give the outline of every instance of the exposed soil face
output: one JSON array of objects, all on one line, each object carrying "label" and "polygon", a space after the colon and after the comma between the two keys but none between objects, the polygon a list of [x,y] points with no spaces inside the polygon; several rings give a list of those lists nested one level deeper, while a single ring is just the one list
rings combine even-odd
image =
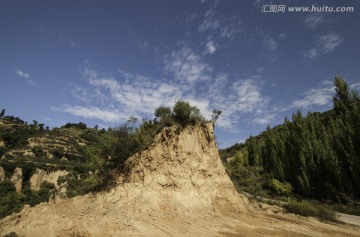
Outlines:
[{"label": "exposed soil face", "polygon": [[165,128],[156,137],[153,144],[147,149],[129,158],[128,163],[132,169],[126,177],[119,177],[118,186],[109,192],[85,195],[66,200],[59,200],[38,205],[33,208],[27,206],[19,213],[12,215],[0,220],[0,237],[13,231],[22,236],[159,236],[326,236],[357,236],[360,232],[360,228],[346,225],[322,223],[312,218],[306,218],[282,213],[282,209],[249,201],[245,196],[238,194],[222,165],[214,138],[212,123],[206,123],[183,128],[177,127]]}]

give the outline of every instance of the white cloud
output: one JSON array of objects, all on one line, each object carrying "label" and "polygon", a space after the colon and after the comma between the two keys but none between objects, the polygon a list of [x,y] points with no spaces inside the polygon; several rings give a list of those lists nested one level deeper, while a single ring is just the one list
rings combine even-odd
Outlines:
[{"label": "white cloud", "polygon": [[171,78],[161,79],[155,79],[141,75],[131,73],[120,70],[116,73],[104,74],[88,67],[81,72],[88,86],[73,86],[73,97],[77,99],[79,104],[65,105],[55,109],[59,111],[87,118],[98,119],[108,122],[119,122],[125,120],[130,116],[135,116],[141,118],[153,118],[154,110],[160,106],[173,106],[177,99],[185,100],[198,107],[206,119],[210,119],[213,110],[218,109],[223,111],[216,126],[228,129],[241,122],[252,124],[261,124],[265,121],[260,119],[251,121],[245,119],[253,115],[266,118],[266,121],[270,121],[271,117],[267,115],[270,99],[264,95],[263,89],[264,83],[261,79],[262,68],[254,69],[255,74],[240,78],[236,81],[229,80],[229,75],[222,73],[213,76],[213,68],[204,61],[204,54],[196,54],[192,49],[182,46],[179,50],[173,51],[169,56],[164,58],[164,74]]},{"label": "white cloud", "polygon": [[249,115],[260,116],[266,112],[270,100],[263,92],[263,83],[260,79],[260,75],[254,75],[244,79],[241,79],[233,83],[228,83],[226,75],[222,74],[217,77],[213,86],[209,90],[209,96],[212,98],[211,103],[215,108],[223,111],[217,123],[221,127],[230,128],[241,120],[241,116]]},{"label": "white cloud", "polygon": [[342,43],[343,39],[339,34],[331,33],[327,34],[324,34],[319,36],[316,42],[316,47],[308,50],[303,53],[303,56],[310,59],[314,59],[321,55],[323,55],[333,51]]},{"label": "white cloud", "polygon": [[14,71],[16,72],[15,73],[19,76],[25,78],[29,78],[30,76],[30,74],[26,72],[22,71],[18,69]]},{"label": "white cloud", "polygon": [[237,105],[238,109],[244,112],[252,112],[257,110],[260,112],[261,109],[267,104],[268,100],[262,95],[260,86],[255,80],[251,79],[244,79],[246,80],[241,80],[233,84],[232,89],[236,94],[238,97],[237,101]]},{"label": "white cloud", "polygon": [[[269,98],[263,95],[263,83],[261,80],[261,76],[257,74],[232,82],[228,80],[228,75],[221,73],[213,77],[205,73],[207,80],[185,80],[183,74],[187,74],[192,75],[192,73],[181,73],[176,70],[170,71],[175,75],[175,80],[156,80],[141,75],[133,74],[122,71],[117,75],[105,75],[91,69],[85,69],[82,73],[89,86],[88,88],[73,87],[73,96],[78,99],[81,105],[64,105],[54,109],[56,110],[87,118],[103,120],[105,122],[117,122],[125,120],[130,116],[134,116],[142,118],[152,118],[155,109],[160,106],[173,106],[177,99],[185,100],[198,107],[206,119],[210,119],[213,110],[218,109],[223,110],[222,114],[217,122],[217,126],[224,128],[230,128],[241,120],[245,122],[243,115],[250,115],[265,116],[264,114],[267,110]],[[175,63],[170,61],[172,60],[180,64],[189,62],[180,60],[177,56],[168,61],[171,66]],[[199,57],[194,64],[201,68],[206,68],[201,61]],[[249,123],[263,123],[263,120],[258,120]],[[188,56],[194,53],[192,51],[186,50]],[[199,86],[202,88],[195,90],[194,88]],[[270,117],[265,121],[270,121]],[[205,77],[201,75],[197,77]]]},{"label": "white cloud", "polygon": [[350,84],[350,89],[355,90],[359,90],[360,88],[360,83],[356,83],[351,85]]},{"label": "white cloud", "polygon": [[76,106],[66,105],[62,105],[64,106],[57,108],[58,107],[51,108],[55,111],[66,112],[74,115],[79,116],[86,118],[104,120],[102,121],[109,122],[115,122],[120,120],[129,118],[129,115],[120,112],[115,110],[102,109],[97,107]]},{"label": "white cloud", "polygon": [[260,125],[266,125],[272,122],[276,115],[277,114],[271,113],[267,113],[269,114],[265,114],[258,116],[257,116],[249,122],[253,123],[251,124]]},{"label": "white cloud", "polygon": [[208,43],[207,41],[206,48],[206,54],[214,54],[217,49],[214,43],[214,41],[209,41]]},{"label": "white cloud", "polygon": [[294,101],[291,105],[291,107],[306,109],[310,108],[313,106],[325,106],[331,104],[332,99],[334,94],[335,88],[334,86],[327,82],[323,82],[321,86],[321,87],[311,89],[306,91],[302,94],[303,98]]},{"label": "white cloud", "polygon": [[30,74],[27,72],[21,71],[23,70],[16,69],[15,71],[16,72],[14,73],[20,77],[24,78],[26,82],[30,85],[35,85],[36,83],[32,80],[30,78]]},{"label": "white cloud", "polygon": [[196,54],[189,48],[183,47],[182,49],[172,52],[171,56],[165,60],[165,70],[168,72],[173,73],[175,78],[179,81],[183,81],[192,83],[200,81],[204,81],[209,80],[211,76],[212,68],[208,64],[204,63],[200,56]]},{"label": "white cloud", "polygon": [[121,83],[111,76],[105,76],[101,75],[94,70],[86,69],[83,74],[85,78],[93,88],[94,91],[97,91],[98,96],[103,98],[102,104],[105,105],[121,109],[127,113],[136,116],[140,116],[153,113],[155,109],[161,105],[167,105],[176,99],[179,95],[176,90],[178,89],[166,82],[153,80],[144,76],[127,73],[122,73],[122,75],[126,80]]}]

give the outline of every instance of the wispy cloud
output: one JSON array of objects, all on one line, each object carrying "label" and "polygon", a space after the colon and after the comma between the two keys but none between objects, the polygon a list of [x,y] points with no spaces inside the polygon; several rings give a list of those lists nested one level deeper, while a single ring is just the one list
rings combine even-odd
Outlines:
[{"label": "wispy cloud", "polygon": [[262,42],[265,49],[271,52],[273,52],[277,49],[278,45],[278,42],[276,41],[272,38],[268,36],[266,36],[263,41],[264,42]]},{"label": "wispy cloud", "polygon": [[351,84],[350,87],[351,90],[359,90],[360,88],[360,83],[354,83],[356,84]]},{"label": "wispy cloud", "polygon": [[214,54],[217,49],[215,45],[214,41],[208,41],[206,44],[206,54]]},{"label": "wispy cloud", "polygon": [[30,74],[27,72],[21,71],[23,70],[16,69],[15,72],[16,75],[25,79],[26,82],[30,85],[35,85],[36,83],[30,78]]},{"label": "wispy cloud", "polygon": [[326,18],[322,15],[316,14],[310,14],[312,15],[307,15],[304,19],[304,24],[306,28],[310,29],[314,29],[326,22]]},{"label": "wispy cloud", "polygon": [[18,69],[14,71],[16,72],[15,73],[19,76],[25,78],[30,78],[30,74],[26,72],[22,71]]},{"label": "wispy cloud", "polygon": [[120,120],[124,120],[129,118],[129,115],[125,115],[124,113],[114,110],[102,109],[98,107],[90,106],[80,106],[64,105],[60,107],[53,107],[52,109],[55,111],[65,112],[68,113],[86,118],[95,119],[99,119],[106,122],[115,122]]},{"label": "wispy cloud", "polygon": [[302,98],[296,100],[292,102],[291,106],[292,108],[307,109],[311,108],[313,106],[323,106],[330,105],[335,91],[335,87],[330,82],[326,81],[320,85],[320,87],[310,89],[306,91],[302,94]]},{"label": "wispy cloud", "polygon": [[245,112],[251,112],[255,111],[258,112],[262,112],[262,109],[267,105],[268,101],[268,99],[262,95],[261,90],[261,85],[258,81],[251,78],[250,79],[240,80],[236,82],[232,85],[232,90],[236,93],[237,97],[237,105],[236,105],[239,110]]},{"label": "wispy cloud", "polygon": [[217,4],[212,4],[212,5],[206,12],[203,17],[203,19],[201,23],[198,28],[198,31],[202,33],[204,32],[208,32],[220,38],[234,39],[241,31],[242,33],[242,21],[236,16],[230,16],[232,17],[219,15],[215,11]]},{"label": "wispy cloud", "polygon": [[211,78],[212,67],[208,64],[204,63],[200,56],[193,52],[193,50],[185,46],[181,49],[172,52],[170,57],[165,60],[165,71],[174,74],[175,78],[179,81],[186,81],[192,83],[200,81],[205,81]]},{"label": "wispy cloud", "polygon": [[322,35],[319,37],[318,41],[318,45],[322,53],[325,54],[329,52],[334,51],[336,47],[338,47],[343,40],[341,36],[339,34],[331,33],[330,34]]},{"label": "wispy cloud", "polygon": [[316,42],[316,47],[308,50],[303,53],[304,57],[311,59],[315,59],[319,56],[326,54],[333,51],[342,43],[343,39],[340,35],[341,34],[330,33],[328,34],[324,34],[319,36]]},{"label": "wispy cloud", "polygon": [[261,116],[267,109],[270,98],[265,95],[263,89],[263,83],[261,80],[259,75],[253,75],[243,79],[240,79],[233,83],[229,82],[226,75],[219,75],[215,80],[213,87],[209,90],[209,94],[213,100],[211,102],[215,108],[222,110],[223,112],[218,122],[219,126],[226,128],[231,128],[235,124],[240,121],[242,116],[248,115]]}]

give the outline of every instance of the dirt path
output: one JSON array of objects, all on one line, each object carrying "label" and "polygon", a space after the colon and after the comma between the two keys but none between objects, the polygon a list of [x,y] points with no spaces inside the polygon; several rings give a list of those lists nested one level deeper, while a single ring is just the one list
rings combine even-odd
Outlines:
[{"label": "dirt path", "polygon": [[337,237],[341,236],[352,237],[359,236],[359,228],[357,227],[338,224],[320,222],[314,218],[306,218],[294,215],[274,214],[263,215],[247,213],[245,214],[227,216],[221,215],[212,215],[200,217],[179,217],[167,219],[161,219],[151,218],[134,221],[129,230],[120,233],[129,236],[152,236],[156,237],[169,236],[189,236],[200,237],[204,236],[208,237],[213,236],[238,237],[247,236],[247,237],[258,236],[295,236],[293,237],[318,236]]},{"label": "dirt path", "polygon": [[351,215],[342,213],[336,213],[337,215],[337,219],[345,223],[349,224],[356,225],[360,226],[360,216]]}]

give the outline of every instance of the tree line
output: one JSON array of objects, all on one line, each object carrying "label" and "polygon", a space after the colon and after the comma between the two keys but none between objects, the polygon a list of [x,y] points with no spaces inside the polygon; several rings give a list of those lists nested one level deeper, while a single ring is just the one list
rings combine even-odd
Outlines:
[{"label": "tree line", "polygon": [[333,109],[324,113],[309,113],[304,117],[299,110],[292,115],[292,122],[286,117],[283,125],[273,128],[268,127],[266,131],[257,137],[250,137],[245,143],[245,147],[241,161],[244,166],[261,166],[274,179],[284,184],[290,184],[295,194],[313,198],[331,200],[338,202],[344,202],[347,198],[360,199],[360,99],[358,93],[350,90],[348,84],[341,77],[336,77],[334,81],[336,93],[333,99]]}]

